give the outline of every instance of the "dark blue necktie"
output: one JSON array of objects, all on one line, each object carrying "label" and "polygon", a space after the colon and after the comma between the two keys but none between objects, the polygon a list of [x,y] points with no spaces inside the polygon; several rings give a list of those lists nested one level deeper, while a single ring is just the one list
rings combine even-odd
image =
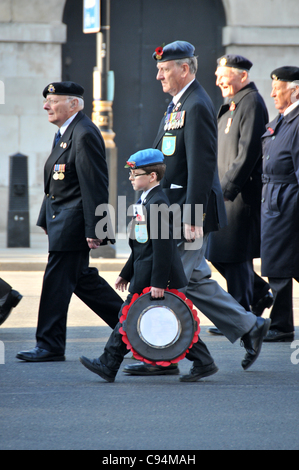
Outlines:
[{"label": "dark blue necktie", "polygon": [[55,136],[54,148],[56,146],[61,137],[61,134],[59,129],[57,133]]},{"label": "dark blue necktie", "polygon": [[165,120],[166,120],[168,115],[172,113],[174,106],[175,106],[173,101],[171,101],[168,106],[167,108],[166,117],[165,115]]}]

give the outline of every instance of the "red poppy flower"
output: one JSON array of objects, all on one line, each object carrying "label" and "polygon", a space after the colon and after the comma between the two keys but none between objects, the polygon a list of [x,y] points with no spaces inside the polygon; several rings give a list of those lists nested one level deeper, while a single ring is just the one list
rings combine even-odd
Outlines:
[{"label": "red poppy flower", "polygon": [[236,107],[235,102],[232,102],[229,110],[232,112],[233,111],[235,111]]},{"label": "red poppy flower", "polygon": [[156,51],[156,57],[159,61],[162,58],[163,54],[163,47],[159,46],[161,47],[156,48],[155,53]]},{"label": "red poppy flower", "polygon": [[269,127],[268,130],[269,131],[271,135],[275,132],[274,131],[273,129]]}]

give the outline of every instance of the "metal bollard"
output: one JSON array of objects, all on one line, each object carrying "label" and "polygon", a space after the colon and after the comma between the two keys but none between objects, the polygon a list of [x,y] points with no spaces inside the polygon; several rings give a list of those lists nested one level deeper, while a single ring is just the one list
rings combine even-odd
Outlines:
[{"label": "metal bollard", "polygon": [[26,247],[30,247],[29,213],[28,177],[28,157],[19,153],[18,153],[10,157],[9,195],[8,221],[7,228],[7,248]]}]

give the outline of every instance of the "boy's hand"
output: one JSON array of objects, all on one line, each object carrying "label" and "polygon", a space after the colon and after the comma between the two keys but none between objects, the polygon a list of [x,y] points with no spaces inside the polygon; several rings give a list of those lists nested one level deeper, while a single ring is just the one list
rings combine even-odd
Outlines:
[{"label": "boy's hand", "polygon": [[164,291],[166,290],[159,288],[151,287],[151,296],[154,298],[163,298],[164,296]]},{"label": "boy's hand", "polygon": [[116,280],[115,285],[116,290],[122,291],[123,292],[127,289],[128,281],[119,276],[118,277]]},{"label": "boy's hand", "polygon": [[194,242],[196,238],[197,239],[203,238],[203,227],[199,226],[193,226],[188,224],[184,224],[184,236],[186,241],[189,242]]}]

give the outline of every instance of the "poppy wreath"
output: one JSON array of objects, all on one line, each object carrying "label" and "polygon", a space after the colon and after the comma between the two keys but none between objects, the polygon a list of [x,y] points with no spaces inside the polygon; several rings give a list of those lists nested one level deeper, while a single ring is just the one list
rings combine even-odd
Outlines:
[{"label": "poppy wreath", "polygon": [[[127,349],[131,351],[135,359],[152,365],[156,365],[166,367],[173,363],[177,363],[183,359],[195,343],[197,343],[200,330],[200,322],[196,311],[193,307],[193,303],[181,292],[175,289],[167,289],[165,290],[175,295],[176,295],[184,301],[190,309],[192,313],[194,319],[197,325],[196,331],[190,345],[187,350],[183,354],[176,358],[170,361],[151,361],[143,357],[138,353],[133,348],[124,329],[120,327],[119,331],[122,335],[123,342],[127,345]],[[122,314],[120,318],[120,323],[123,324],[127,317],[129,311],[131,307],[137,299],[141,296],[150,292],[152,288],[148,287],[143,290],[141,294],[134,294],[131,301],[129,305],[125,305],[122,310]]]}]

